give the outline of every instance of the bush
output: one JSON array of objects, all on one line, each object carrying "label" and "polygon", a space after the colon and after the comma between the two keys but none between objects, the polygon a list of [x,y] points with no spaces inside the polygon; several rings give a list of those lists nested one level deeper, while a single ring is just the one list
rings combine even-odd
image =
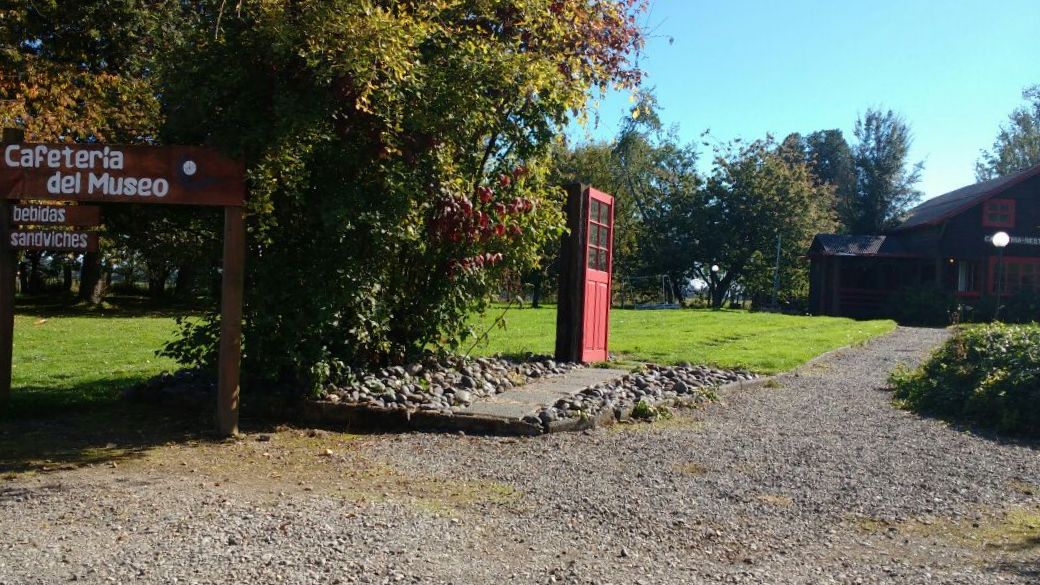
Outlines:
[{"label": "bush", "polygon": [[892,374],[891,381],[895,388],[895,399],[900,406],[920,413],[974,423],[1008,433],[1040,437],[1040,324],[1011,325],[995,324],[962,329],[917,370],[901,369]]},{"label": "bush", "polygon": [[938,326],[945,326],[951,324],[951,316],[956,310],[956,303],[953,295],[936,288],[907,288],[895,295],[887,312],[898,322],[903,325]]},{"label": "bush", "polygon": [[[1040,293],[1032,292],[1022,292],[1011,296],[1003,298],[1001,304],[1000,321],[1007,323],[1028,323],[1040,321]],[[992,321],[996,311],[996,300],[994,296],[988,296],[962,308],[962,322],[988,322]]]},{"label": "bush", "polygon": [[[369,3],[340,1],[244,3],[232,11],[212,2],[191,7],[187,24],[157,69],[165,105],[164,141],[213,144],[244,159],[249,183],[243,370],[251,380],[296,383],[316,391],[343,367],[372,368],[418,359],[431,344],[453,350],[470,335],[469,315],[483,308],[502,282],[538,268],[543,248],[561,235],[563,193],[550,176],[553,148],[573,113],[582,115],[590,90],[637,86],[640,74],[631,61],[643,38],[634,18],[641,8],[632,0],[605,2],[443,3],[439,2]],[[167,354],[188,365],[206,365],[216,353],[215,320],[186,328],[182,339],[167,348]]]}]

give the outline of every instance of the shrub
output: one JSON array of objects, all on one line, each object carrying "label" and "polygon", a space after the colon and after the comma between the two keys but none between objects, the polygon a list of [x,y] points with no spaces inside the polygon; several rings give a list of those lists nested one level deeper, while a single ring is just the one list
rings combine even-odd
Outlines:
[{"label": "shrub", "polygon": [[[638,86],[639,74],[632,57],[642,44],[636,0],[520,3],[366,2],[243,2],[233,12],[214,2],[191,7],[187,24],[156,73],[164,82],[165,141],[212,144],[244,158],[250,188],[243,369],[253,380],[298,383],[317,390],[344,365],[369,369],[416,359],[431,345],[455,349],[470,334],[468,316],[484,307],[503,281],[538,268],[542,249],[561,234],[563,193],[550,177],[552,148],[573,114],[583,115],[590,90]],[[189,328],[166,352],[189,365],[211,362],[216,349],[210,321]]]},{"label": "shrub", "polygon": [[[1024,291],[1014,295],[1004,297],[1001,302],[1000,321],[1007,323],[1028,323],[1040,321],[1040,293]],[[996,310],[996,300],[994,296],[989,296],[962,307],[962,322],[989,322],[993,320]]]},{"label": "shrub", "polygon": [[904,325],[945,326],[951,324],[951,316],[956,309],[956,304],[953,295],[936,288],[929,288],[908,288],[901,291],[894,297],[887,312],[898,322]]},{"label": "shrub", "polygon": [[1040,324],[1011,325],[995,324],[962,329],[917,370],[903,368],[892,374],[897,405],[925,414],[975,423],[1004,432],[1040,437]]}]

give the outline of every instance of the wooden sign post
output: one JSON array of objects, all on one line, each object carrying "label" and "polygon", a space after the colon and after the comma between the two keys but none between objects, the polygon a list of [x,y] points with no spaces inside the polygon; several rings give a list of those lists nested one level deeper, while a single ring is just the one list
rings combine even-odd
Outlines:
[{"label": "wooden sign post", "polygon": [[[16,251],[0,242],[0,405],[6,405],[10,397],[12,372],[15,283],[17,276]],[[0,198],[0,228],[5,239],[10,230],[10,206],[5,198]],[[3,144],[19,142],[24,138],[22,131],[4,128],[2,137]]]},{"label": "wooden sign post", "polygon": [[[245,171],[242,162],[229,159],[208,148],[61,144],[24,144],[21,131],[5,129],[0,157],[0,311],[0,404],[9,400],[11,385],[14,291],[16,251],[28,249],[82,251],[97,249],[97,234],[73,228],[96,225],[101,216],[95,207],[29,204],[24,201],[166,204],[221,206],[225,208],[224,250],[217,420],[221,435],[238,434],[238,416],[245,244],[244,206],[245,196]],[[22,200],[21,204],[10,205],[9,200]],[[21,225],[32,225],[32,229],[15,228]]]}]

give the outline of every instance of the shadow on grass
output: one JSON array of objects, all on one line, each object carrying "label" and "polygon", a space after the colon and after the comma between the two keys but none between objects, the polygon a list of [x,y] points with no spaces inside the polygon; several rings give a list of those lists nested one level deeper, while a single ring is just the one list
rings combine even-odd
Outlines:
[{"label": "shadow on grass", "polygon": [[42,295],[29,297],[21,296],[16,299],[15,310],[16,314],[42,318],[69,317],[175,317],[202,314],[205,304],[177,301],[169,298],[155,299],[146,297],[127,295],[108,295],[102,304],[96,305],[80,302],[70,293],[49,293]]}]

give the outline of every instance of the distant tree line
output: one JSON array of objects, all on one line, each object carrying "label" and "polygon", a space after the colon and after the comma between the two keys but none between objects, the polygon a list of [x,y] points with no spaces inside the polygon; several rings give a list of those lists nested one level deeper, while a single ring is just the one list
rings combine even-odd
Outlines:
[{"label": "distant tree line", "polygon": [[[798,306],[808,293],[807,264],[802,258],[815,233],[878,234],[900,223],[923,195],[917,187],[924,163],[911,161],[912,134],[908,122],[891,110],[868,108],[855,122],[851,143],[839,128],[789,135],[777,144],[771,136],[749,142],[713,143],[706,132],[700,144],[680,143],[676,130],[663,128],[653,95],[644,93],[614,140],[559,148],[556,170],[560,180],[590,183],[616,195],[615,271],[620,279],[667,274],[679,298],[686,279],[695,278],[706,284],[712,306],[720,306],[726,294],[738,288],[760,304],[772,300],[773,288],[778,285],[780,302]],[[991,148],[982,152],[976,171],[979,181],[1002,176],[1040,163],[1040,85],[1023,91],[1027,105],[1013,111]],[[713,151],[711,171],[704,175],[697,170],[699,146]],[[780,271],[776,274],[778,247]]]}]

